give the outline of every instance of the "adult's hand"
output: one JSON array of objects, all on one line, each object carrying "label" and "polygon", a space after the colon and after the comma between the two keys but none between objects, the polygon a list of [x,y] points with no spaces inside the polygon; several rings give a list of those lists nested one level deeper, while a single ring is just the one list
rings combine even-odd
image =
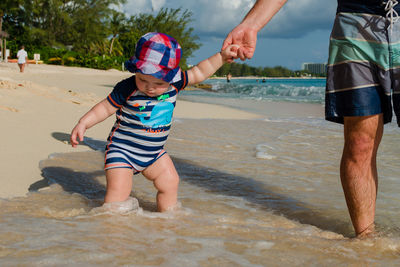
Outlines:
[{"label": "adult's hand", "polygon": [[238,50],[238,56],[241,60],[250,59],[253,55],[256,47],[257,37],[257,32],[262,29],[286,2],[288,0],[257,0],[255,4],[247,14],[241,23],[237,26],[229,33],[224,42],[222,49],[225,49],[228,45],[233,44],[239,45],[240,47]]},{"label": "adult's hand", "polygon": [[[237,57],[235,58],[239,58],[243,60],[252,58],[256,47],[257,37],[257,30],[242,23],[235,27],[227,36],[223,43],[222,50],[224,50],[228,45],[235,44],[241,46],[238,48]],[[228,62],[232,62],[232,60]]]}]

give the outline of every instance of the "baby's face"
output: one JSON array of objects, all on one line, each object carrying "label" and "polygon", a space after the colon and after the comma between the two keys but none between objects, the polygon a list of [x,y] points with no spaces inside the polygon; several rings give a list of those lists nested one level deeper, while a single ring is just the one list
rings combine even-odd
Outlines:
[{"label": "baby's face", "polygon": [[167,91],[168,87],[169,87],[169,83],[164,81],[160,79],[158,79],[150,75],[140,74],[142,73],[136,73],[136,84],[139,91],[151,97],[155,97],[160,95]]}]

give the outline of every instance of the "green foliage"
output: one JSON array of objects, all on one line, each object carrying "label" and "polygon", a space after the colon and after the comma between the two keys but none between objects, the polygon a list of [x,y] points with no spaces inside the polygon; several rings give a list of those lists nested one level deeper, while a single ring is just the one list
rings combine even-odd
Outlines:
[{"label": "green foliage", "polygon": [[[120,69],[124,61],[134,55],[136,43],[142,35],[148,32],[162,32],[172,36],[180,43],[183,53],[180,66],[187,70],[187,58],[191,57],[194,51],[200,47],[197,36],[193,34],[193,28],[188,25],[192,22],[192,12],[187,10],[162,8],[157,14],[141,14],[127,18],[123,13],[118,12],[111,8],[126,2],[126,0],[0,0],[0,17],[2,29],[10,35],[6,46],[11,50],[11,56],[15,56],[21,44],[25,46],[29,58],[33,58],[33,53],[39,53],[44,63],[104,69],[115,68]],[[294,72],[281,66],[273,67],[252,67],[245,64],[224,64],[215,74],[221,77],[230,73],[234,76],[280,77],[299,76],[307,74],[301,71]]]},{"label": "green foliage", "polygon": [[52,64],[70,66],[76,66],[92,68],[101,69],[109,69],[113,68],[122,70],[122,64],[126,59],[125,57],[119,56],[100,55],[81,53],[82,52],[71,51],[64,49],[57,49],[49,47],[42,47],[40,48],[35,48],[29,55],[30,58],[33,58],[33,54],[37,53],[41,55],[41,59],[47,64]]},{"label": "green foliage", "polygon": [[15,55],[20,45],[24,45],[28,53],[28,58],[33,58],[33,53],[39,53],[45,63],[73,66],[80,66],[103,69],[115,68],[120,69],[124,61],[134,55],[136,43],[141,36],[150,31],[162,32],[170,35],[177,39],[182,46],[183,54],[180,67],[186,68],[186,59],[192,55],[194,51],[200,47],[197,36],[193,35],[193,28],[188,26],[191,21],[192,13],[187,10],[175,9],[162,9],[156,14],[141,14],[128,18],[122,13],[115,11],[112,6],[118,6],[127,0],[1,0],[0,5],[0,17],[3,21],[3,29],[9,33],[8,46],[11,50],[11,54]]},{"label": "green foliage", "polygon": [[[15,40],[15,36],[20,36],[24,38],[24,24],[23,26],[24,18],[24,14],[21,10],[20,6],[23,2],[23,0],[0,0],[0,30],[8,33],[9,35],[8,40],[11,41]],[[18,47],[18,43],[11,43],[12,47],[14,45]]]},{"label": "green foliage", "polygon": [[132,16],[127,22],[124,30],[120,33],[119,40],[126,55],[132,56],[135,52],[135,45],[141,36],[148,32],[161,32],[169,35],[173,37],[178,41],[182,48],[183,54],[180,66],[184,68],[186,67],[186,59],[192,56],[193,52],[199,48],[201,44],[197,43],[198,37],[193,34],[193,28],[188,26],[192,20],[191,18],[193,14],[189,10],[182,11],[182,9],[166,9],[162,8],[157,15],[147,14],[140,14],[136,16]]}]

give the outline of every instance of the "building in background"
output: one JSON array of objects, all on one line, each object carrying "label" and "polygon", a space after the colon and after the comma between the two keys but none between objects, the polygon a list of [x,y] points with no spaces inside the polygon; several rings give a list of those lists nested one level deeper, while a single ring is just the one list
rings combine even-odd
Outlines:
[{"label": "building in background", "polygon": [[303,63],[302,66],[302,70],[308,71],[309,72],[313,74],[319,74],[326,75],[327,65],[326,63]]}]

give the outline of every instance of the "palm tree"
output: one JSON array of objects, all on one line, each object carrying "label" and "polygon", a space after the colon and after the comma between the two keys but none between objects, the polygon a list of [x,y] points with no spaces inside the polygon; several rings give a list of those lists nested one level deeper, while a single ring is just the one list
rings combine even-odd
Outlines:
[{"label": "palm tree", "polygon": [[[3,18],[7,13],[9,11],[15,11],[19,4],[19,1],[13,0],[2,0],[0,3],[0,51],[2,56],[0,59],[5,59],[6,55],[5,56],[6,47],[6,43],[5,38],[9,37],[8,36],[8,34],[2,30],[3,22]],[[4,39],[4,44],[3,41],[3,37]]]},{"label": "palm tree", "polygon": [[116,11],[113,11],[112,17],[110,21],[110,30],[112,34],[111,42],[109,52],[110,56],[112,54],[114,42],[120,32],[125,28],[126,24],[126,19],[124,14]]}]

